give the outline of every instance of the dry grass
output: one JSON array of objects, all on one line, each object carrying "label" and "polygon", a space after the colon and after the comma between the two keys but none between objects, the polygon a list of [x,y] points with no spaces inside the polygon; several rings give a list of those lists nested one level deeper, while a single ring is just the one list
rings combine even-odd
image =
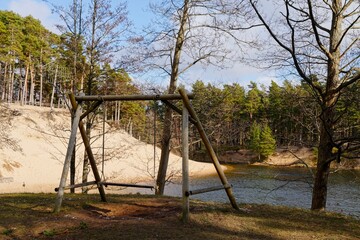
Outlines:
[{"label": "dry grass", "polygon": [[299,209],[261,205],[242,205],[240,213],[232,209],[228,204],[208,203],[196,201],[191,201],[191,221],[185,225],[181,221],[181,200],[177,198],[136,195],[108,195],[108,203],[101,203],[98,195],[66,195],[61,213],[56,214],[52,213],[56,196],[52,194],[9,194],[0,196],[0,239],[275,239],[360,239],[360,221],[346,216],[330,213],[318,213]]}]

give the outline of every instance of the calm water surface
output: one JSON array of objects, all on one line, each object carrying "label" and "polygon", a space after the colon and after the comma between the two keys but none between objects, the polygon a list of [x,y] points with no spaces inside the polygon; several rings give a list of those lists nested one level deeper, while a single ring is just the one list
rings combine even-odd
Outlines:
[{"label": "calm water surface", "polygon": [[[226,173],[228,180],[233,186],[233,190],[238,203],[250,203],[280,205],[310,209],[311,203],[312,181],[311,174],[308,169],[302,168],[291,168],[273,167],[237,165],[231,167]],[[360,218],[360,170],[344,170],[331,173],[329,180],[327,206],[328,210],[346,214]],[[217,175],[198,178],[191,178],[190,183],[190,189],[192,190],[221,185],[221,182]],[[228,202],[228,198],[224,190],[190,196],[191,198],[209,201]],[[181,183],[168,185],[164,194],[176,196],[181,196]]]}]

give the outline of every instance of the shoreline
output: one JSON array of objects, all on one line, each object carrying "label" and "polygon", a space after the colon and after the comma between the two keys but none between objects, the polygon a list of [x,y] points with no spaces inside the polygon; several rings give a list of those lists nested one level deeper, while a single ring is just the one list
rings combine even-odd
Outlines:
[{"label": "shoreline", "polygon": [[[63,167],[70,131],[70,113],[65,109],[51,109],[47,107],[23,106],[13,104],[7,107],[12,113],[9,117],[8,128],[6,132],[11,140],[12,145],[0,149],[1,166],[0,171],[0,193],[29,192],[54,192],[54,188],[58,187]],[[154,156],[154,146],[144,143],[132,137],[122,130],[113,129],[107,124],[106,144],[106,160],[104,164],[104,175],[109,182],[124,182],[129,183],[154,182],[154,175],[158,167],[161,149],[157,148]],[[205,176],[217,173],[212,163],[195,161],[190,160],[190,176]],[[276,167],[302,167],[300,166],[288,166],[288,162],[297,161],[282,153],[274,156],[264,163],[256,163],[251,165],[256,165]],[[180,157],[171,153],[168,170],[168,177],[175,179],[181,175],[182,162]],[[76,170],[76,183],[81,182],[82,158],[84,151],[82,144],[77,147]],[[92,142],[95,156],[98,160],[98,168],[101,175],[101,153],[102,139],[99,138]],[[234,161],[224,161],[220,158],[224,169],[230,168]],[[95,126],[93,131],[94,135],[101,136],[101,128]],[[299,149],[302,155],[312,153],[307,149]],[[88,181],[93,181],[92,173],[90,173]],[[81,137],[77,136],[77,141],[81,144]]]}]

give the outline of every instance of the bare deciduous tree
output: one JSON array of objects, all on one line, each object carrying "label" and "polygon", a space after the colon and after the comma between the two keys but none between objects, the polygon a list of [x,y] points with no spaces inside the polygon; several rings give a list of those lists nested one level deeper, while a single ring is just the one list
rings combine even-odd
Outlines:
[{"label": "bare deciduous tree", "polygon": [[[55,6],[54,9],[59,15],[63,21],[63,25],[58,25],[59,29],[64,33],[67,38],[67,43],[70,51],[71,63],[73,71],[73,76],[71,80],[71,87],[73,94],[79,91],[83,91],[88,95],[97,94],[100,88],[98,82],[102,66],[111,62],[114,57],[114,53],[120,51],[123,46],[123,42],[127,40],[129,29],[131,25],[127,17],[127,6],[125,2],[121,2],[114,6],[110,0],[93,0],[85,3],[81,0],[74,0],[68,7]],[[89,114],[86,119],[86,132],[89,139],[91,136],[91,125],[95,118],[95,114]],[[87,156],[85,152],[83,167],[83,174],[82,181],[86,183],[89,170],[89,164]]]},{"label": "bare deciduous tree", "polygon": [[357,0],[342,0],[322,1],[318,0],[296,1],[285,0],[281,2],[272,2],[276,8],[274,15],[267,17],[259,1],[249,0],[251,6],[260,21],[272,39],[266,43],[270,48],[271,54],[266,56],[267,64],[277,67],[296,70],[292,73],[302,78],[309,86],[321,110],[319,117],[320,121],[320,133],[318,148],[318,159],[313,190],[312,205],[312,210],[324,210],[326,206],[327,190],[330,163],[340,159],[342,153],[359,148],[359,135],[346,138],[338,138],[335,133],[337,125],[342,116],[338,109],[338,101],[346,90],[360,80],[359,63],[359,39],[360,31],[358,26],[360,15],[360,7]]},{"label": "bare deciduous tree", "polygon": [[[241,43],[240,39],[231,34],[236,29],[226,30],[223,26],[229,23],[230,19],[227,14],[231,9],[230,4],[226,4],[222,1],[192,0],[178,0],[174,1],[164,0],[157,4],[150,5],[151,10],[155,13],[157,17],[145,31],[142,37],[134,39],[137,44],[133,52],[137,54],[128,57],[136,70],[156,72],[157,76],[170,77],[167,93],[171,94],[175,92],[177,88],[179,79],[189,77],[186,73],[188,69],[198,65],[205,67],[209,65],[214,65],[218,67],[222,67],[231,65],[233,59],[240,57],[238,48],[234,49],[233,46]],[[165,114],[161,145],[162,150],[157,179],[157,185],[156,194],[163,194],[170,149],[172,114],[171,109],[167,108]],[[236,0],[230,2],[237,4]],[[244,16],[240,14],[236,16]]]},{"label": "bare deciduous tree", "polygon": [[[122,48],[122,44],[126,39],[130,24],[127,17],[127,7],[125,3],[121,3],[115,8],[111,5],[111,1],[107,0],[92,0],[89,9],[88,21],[90,28],[90,32],[85,35],[87,52],[86,51],[87,62],[89,69],[86,76],[86,83],[85,94],[90,95],[95,94],[97,90],[97,79],[100,74],[99,69],[103,64],[111,62],[114,53],[118,52]],[[89,140],[91,136],[91,125],[95,118],[94,114],[88,114],[86,121],[86,132]],[[82,181],[87,183],[87,178],[89,171],[89,163],[87,155],[85,153],[83,168],[83,176]]]}]

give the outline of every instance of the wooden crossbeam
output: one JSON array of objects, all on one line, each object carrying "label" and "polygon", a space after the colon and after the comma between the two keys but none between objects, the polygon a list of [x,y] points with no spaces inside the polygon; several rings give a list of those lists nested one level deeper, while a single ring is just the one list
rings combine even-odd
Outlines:
[{"label": "wooden crossbeam", "polygon": [[[91,181],[89,182],[82,183],[66,186],[65,185],[64,190],[77,188],[80,187],[86,186],[93,185],[97,184],[96,181]],[[55,191],[58,192],[59,188],[55,188]]]},{"label": "wooden crossbeam", "polygon": [[222,190],[229,188],[231,188],[231,185],[225,185],[227,186],[219,185],[221,186],[217,186],[206,188],[194,190],[188,191],[184,193],[187,195],[187,196],[199,194],[209,192],[215,191]]},{"label": "wooden crossbeam", "polygon": [[[181,95],[177,94],[166,94],[160,95],[156,94],[158,95],[97,95],[81,96],[77,96],[75,97],[76,101],[126,101],[147,100],[180,100],[182,99]],[[193,95],[189,93],[188,97],[189,99],[193,99]]]},{"label": "wooden crossbeam", "polygon": [[142,188],[147,188],[152,189],[155,187],[153,186],[148,185],[132,184],[121,183],[107,182],[101,182],[99,183],[105,186],[105,187],[110,186],[121,186],[125,187]]},{"label": "wooden crossbeam", "polygon": [[[132,184],[123,183],[105,182],[100,182],[98,184],[106,186],[104,187],[111,186],[121,186],[125,187],[142,188],[147,188],[152,189],[155,187],[153,186],[148,185]],[[76,188],[82,187],[84,186],[97,185],[97,182],[95,181],[91,181],[89,182],[82,183],[66,186],[65,185],[64,190]],[[59,188],[55,188],[55,191],[58,192]]]}]

